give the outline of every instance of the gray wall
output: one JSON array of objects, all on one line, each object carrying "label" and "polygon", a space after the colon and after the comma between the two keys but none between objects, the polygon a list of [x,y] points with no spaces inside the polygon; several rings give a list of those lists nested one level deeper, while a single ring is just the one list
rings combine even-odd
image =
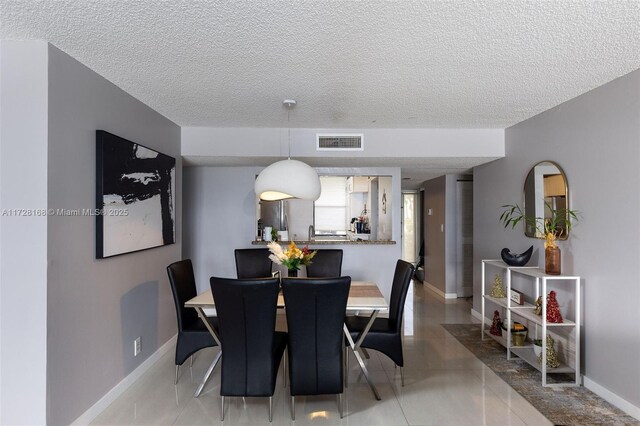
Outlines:
[{"label": "gray wall", "polygon": [[[233,250],[237,248],[252,248],[251,241],[255,238],[256,218],[254,183],[256,174],[260,172],[261,168],[247,167],[187,167],[184,171],[184,233],[183,256],[193,260],[197,284],[200,292],[209,287],[209,278],[214,275],[224,277],[236,277]],[[393,178],[393,192],[391,201],[393,220],[393,237],[398,243],[394,245],[369,245],[309,246],[313,248],[339,247],[344,250],[343,275],[351,275],[354,280],[369,280],[378,283],[385,295],[389,298],[392,279],[396,261],[401,257],[400,232],[400,170],[396,168],[360,168],[358,169],[319,169],[318,172],[323,175],[335,174],[342,175],[387,175]]]},{"label": "gray wall", "polygon": [[[52,46],[49,50],[49,123],[48,198],[50,208],[91,208],[95,203],[95,129],[102,129],[172,156],[177,160],[176,181],[176,244],[102,260],[95,260],[95,218],[51,216],[48,221],[48,386],[49,422],[55,424],[70,423],[111,389],[176,333],[175,311],[165,268],[170,263],[181,258],[181,200],[182,172],[180,154],[180,127],[173,123],[61,51]],[[142,342],[142,353],[133,358],[133,340],[139,336]]]},{"label": "gray wall", "polygon": [[446,177],[441,175],[441,177],[424,182],[424,195],[425,199],[424,206],[425,227],[424,231],[425,245],[425,281],[444,293],[446,292],[445,237],[442,226],[445,224],[445,199]]},{"label": "gray wall", "polygon": [[[177,190],[177,244],[103,260],[95,260],[95,218],[90,216],[27,218],[2,222],[2,338],[3,424],[25,423],[44,424],[46,394],[46,424],[66,424],[72,422],[175,334],[175,311],[164,267],[181,257],[181,192]],[[177,187],[181,189],[180,128],[58,49],[41,42],[2,42],[2,81],[20,85],[3,84],[2,103],[4,113],[10,103],[14,113],[2,117],[2,207],[83,209],[95,207],[95,129],[103,129],[178,158]],[[142,354],[133,359],[133,339],[142,336]]]},{"label": "gray wall", "polygon": [[[47,316],[47,219],[45,215],[31,216],[0,215],[0,424],[45,424],[46,418]],[[0,44],[0,149],[0,209],[47,209],[47,43],[36,41],[25,42],[2,40]]]},{"label": "gray wall", "polygon": [[[464,178],[464,175],[448,174],[437,178],[424,182],[424,213],[425,227],[423,231],[425,242],[425,281],[443,293],[446,298],[466,297],[470,296],[472,284],[470,278],[468,283],[457,284],[459,280],[463,280],[463,276],[458,272],[458,262],[472,262],[469,254],[469,259],[459,258],[457,234],[458,226],[458,193],[457,180]],[[468,288],[468,296],[463,288]],[[432,215],[427,214],[430,208]]]},{"label": "gray wall", "polygon": [[[637,357],[640,352],[640,294],[640,222],[636,219],[640,208],[640,181],[637,176],[640,165],[640,71],[635,71],[506,130],[506,158],[475,168],[474,181],[474,309],[480,312],[480,261],[484,258],[499,258],[500,249],[507,247],[519,252],[534,244],[539,254],[543,248],[542,241],[526,238],[520,230],[504,230],[498,220],[501,205],[522,202],[524,181],[529,169],[541,160],[553,160],[563,168],[568,178],[571,208],[579,210],[583,218],[573,231],[568,241],[560,242],[563,273],[583,276],[583,364],[586,384],[592,387],[602,386],[640,409],[640,364]],[[535,256],[533,263],[543,266],[544,254]]]}]

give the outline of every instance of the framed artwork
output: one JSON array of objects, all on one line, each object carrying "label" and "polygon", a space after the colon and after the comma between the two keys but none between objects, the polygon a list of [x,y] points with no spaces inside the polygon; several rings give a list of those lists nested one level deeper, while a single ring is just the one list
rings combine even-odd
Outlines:
[{"label": "framed artwork", "polygon": [[127,140],[102,130],[96,130],[96,258],[100,259],[175,243],[175,158],[163,154],[139,144]]}]

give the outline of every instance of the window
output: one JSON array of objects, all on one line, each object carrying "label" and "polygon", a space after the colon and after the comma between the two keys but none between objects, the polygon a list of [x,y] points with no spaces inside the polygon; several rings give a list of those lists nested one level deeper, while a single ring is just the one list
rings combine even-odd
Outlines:
[{"label": "window", "polygon": [[319,199],[315,201],[314,208],[314,225],[316,234],[346,235],[347,210],[346,199],[346,186],[347,176],[320,176],[322,191]]}]

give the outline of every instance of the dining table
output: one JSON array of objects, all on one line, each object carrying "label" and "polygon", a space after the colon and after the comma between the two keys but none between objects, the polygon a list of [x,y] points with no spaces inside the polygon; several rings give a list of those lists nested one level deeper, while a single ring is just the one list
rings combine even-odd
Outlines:
[{"label": "dining table", "polygon": [[[359,351],[361,345],[379,313],[388,311],[389,305],[376,284],[368,281],[352,281],[348,297],[345,315],[366,312],[370,319],[355,342],[345,324],[343,330],[349,346],[352,351],[375,398],[380,401],[380,396],[370,376],[366,365]],[[195,398],[200,395],[222,355],[222,348],[219,338],[209,318],[205,313],[205,309],[215,309],[215,302],[210,288],[204,292],[185,302],[185,307],[194,308],[221,349],[210,365],[195,392]],[[283,294],[279,293],[276,307],[286,310]]]}]

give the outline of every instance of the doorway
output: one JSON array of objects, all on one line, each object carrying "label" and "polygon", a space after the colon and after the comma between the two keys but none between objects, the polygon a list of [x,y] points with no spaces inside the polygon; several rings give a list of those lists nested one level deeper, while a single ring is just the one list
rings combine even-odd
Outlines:
[{"label": "doorway", "polygon": [[420,228],[420,219],[418,206],[419,202],[417,191],[404,191],[402,194],[402,222],[401,226],[402,232],[401,238],[402,240],[402,260],[415,264],[418,262],[418,255],[421,231]]}]

